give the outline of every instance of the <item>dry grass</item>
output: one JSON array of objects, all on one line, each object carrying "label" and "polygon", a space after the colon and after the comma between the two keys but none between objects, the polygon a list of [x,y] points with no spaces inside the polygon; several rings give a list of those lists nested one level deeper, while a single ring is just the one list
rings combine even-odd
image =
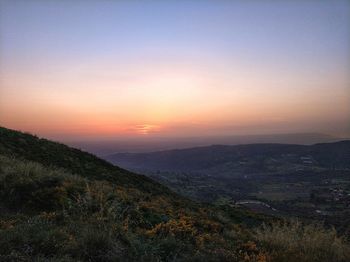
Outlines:
[{"label": "dry grass", "polygon": [[305,225],[298,221],[290,221],[268,226],[264,225],[255,232],[256,239],[272,256],[272,261],[311,261],[315,262],[320,261],[335,262],[346,261],[350,261],[350,248],[349,243],[337,235],[336,229],[326,229],[320,225],[313,224]]}]

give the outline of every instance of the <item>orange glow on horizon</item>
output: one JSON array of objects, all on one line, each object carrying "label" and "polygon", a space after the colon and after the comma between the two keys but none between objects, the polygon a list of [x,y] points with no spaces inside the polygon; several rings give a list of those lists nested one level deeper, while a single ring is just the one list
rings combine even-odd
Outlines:
[{"label": "orange glow on horizon", "polygon": [[[224,65],[213,67],[200,64],[154,63],[152,69],[145,65],[119,67],[111,62],[103,64],[97,60],[95,64],[81,68],[78,64],[70,65],[72,69],[68,70],[69,65],[62,65],[62,71],[53,72],[49,67],[41,72],[21,71],[5,71],[1,80],[0,113],[1,125],[50,137],[59,135],[67,137],[121,137],[184,136],[220,135],[292,132],[302,132],[310,130],[327,130],[329,121],[343,122],[350,117],[350,95],[347,89],[350,83],[349,78],[340,72],[329,74],[326,80],[294,72],[280,72],[278,68],[265,68],[254,71],[247,67],[238,64],[229,68]],[[103,70],[103,76],[95,73]],[[333,105],[337,100],[337,108]],[[20,88],[21,96],[17,95]]]},{"label": "orange glow on horizon", "polygon": [[60,137],[76,139],[113,137],[132,138],[213,136],[313,132],[350,135],[350,59],[350,28],[349,3],[342,1],[335,3],[295,3],[291,1],[281,4],[268,3],[263,5],[253,3],[223,1],[219,3],[209,1],[198,5],[184,1],[167,1],[163,4],[153,1],[146,5],[124,1],[109,1],[102,3],[74,1],[59,3],[28,1],[2,1],[0,11],[0,126],[34,133],[51,138]]}]

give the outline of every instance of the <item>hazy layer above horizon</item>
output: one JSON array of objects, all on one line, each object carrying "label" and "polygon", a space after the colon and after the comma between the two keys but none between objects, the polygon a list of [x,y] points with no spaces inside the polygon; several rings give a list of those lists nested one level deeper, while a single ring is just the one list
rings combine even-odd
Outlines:
[{"label": "hazy layer above horizon", "polygon": [[237,135],[313,132],[350,137],[350,1],[139,1],[0,1],[0,124],[9,128],[26,131],[61,141],[128,138],[139,139],[182,137],[223,137]]},{"label": "hazy layer above horizon", "polygon": [[112,140],[105,139],[95,140],[84,140],[66,141],[66,143],[72,146],[97,155],[103,157],[116,153],[133,153],[150,152],[168,150],[189,148],[216,145],[232,145],[245,144],[268,143],[293,144],[309,145],[319,143],[324,143],[333,142],[350,139],[349,137],[336,137],[323,134],[311,133],[297,133],[295,134],[281,134],[259,135],[237,136],[218,136],[196,137],[171,137],[163,138],[159,137],[143,138],[116,139]]}]

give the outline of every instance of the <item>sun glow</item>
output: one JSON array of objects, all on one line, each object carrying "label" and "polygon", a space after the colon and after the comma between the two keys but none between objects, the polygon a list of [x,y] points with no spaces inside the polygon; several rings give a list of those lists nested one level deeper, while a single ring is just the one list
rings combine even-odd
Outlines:
[{"label": "sun glow", "polygon": [[138,134],[145,135],[147,135],[151,133],[155,133],[160,131],[160,127],[155,125],[144,124],[142,125],[137,125],[135,128]]},{"label": "sun glow", "polygon": [[96,5],[84,4],[84,8],[75,9],[67,5],[63,19],[50,4],[41,3],[39,8],[28,8],[32,1],[25,8],[16,2],[7,1],[8,8],[1,9],[0,80],[0,124],[10,128],[28,131],[52,138],[57,135],[77,138],[92,137],[188,136],[297,132],[349,133],[350,106],[349,43],[349,17],[346,9],[330,3],[328,9],[284,9],[276,6],[253,14],[235,4],[210,4],[201,11],[185,7],[160,10],[150,7],[132,11],[134,7],[115,2],[111,10],[103,8],[95,12]]}]

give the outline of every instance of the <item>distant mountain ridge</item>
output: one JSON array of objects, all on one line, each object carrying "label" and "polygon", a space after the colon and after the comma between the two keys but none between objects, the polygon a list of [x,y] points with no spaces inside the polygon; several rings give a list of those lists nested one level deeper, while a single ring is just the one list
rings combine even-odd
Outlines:
[{"label": "distant mountain ridge", "polygon": [[311,156],[320,166],[329,167],[350,167],[350,140],[345,140],[331,143],[322,143],[311,145],[279,144],[258,144],[236,145],[231,146],[227,145],[215,145],[204,147],[199,147],[184,149],[179,149],[145,153],[120,153],[107,156],[105,159],[124,168],[136,170],[146,170],[177,171],[195,171],[207,169],[218,165],[222,165],[228,162],[241,161],[252,158],[257,160],[269,157],[277,157],[283,155],[292,154],[301,157]]},{"label": "distant mountain ridge", "polygon": [[74,147],[81,148],[84,150],[102,157],[115,153],[122,153],[126,152],[135,153],[144,153],[163,150],[182,149],[196,147],[209,146],[214,144],[229,145],[249,144],[258,143],[271,143],[294,144],[302,144],[309,145],[317,143],[334,142],[342,140],[342,138],[332,136],[320,133],[292,133],[290,134],[280,134],[258,135],[243,135],[221,136],[175,137],[155,137],[151,136],[134,138],[116,139],[112,139],[106,140],[102,139],[94,141],[67,141],[68,144]]}]

